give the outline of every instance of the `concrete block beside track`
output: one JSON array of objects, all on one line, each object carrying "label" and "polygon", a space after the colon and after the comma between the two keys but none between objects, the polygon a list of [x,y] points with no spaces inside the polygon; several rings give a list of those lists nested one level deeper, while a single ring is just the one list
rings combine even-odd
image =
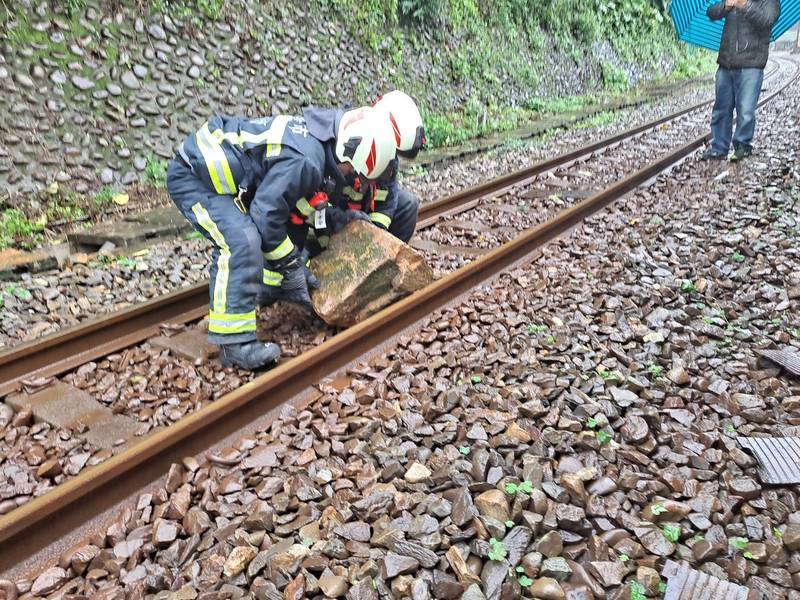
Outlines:
[{"label": "concrete block beside track", "polygon": [[63,382],[57,381],[51,385],[32,394],[22,393],[8,396],[5,402],[16,410],[30,409],[36,421],[43,421],[55,426],[73,430],[78,435],[99,448],[115,448],[115,442],[129,440],[135,436],[140,424],[127,416],[113,414],[110,409],[103,405],[86,392]]}]

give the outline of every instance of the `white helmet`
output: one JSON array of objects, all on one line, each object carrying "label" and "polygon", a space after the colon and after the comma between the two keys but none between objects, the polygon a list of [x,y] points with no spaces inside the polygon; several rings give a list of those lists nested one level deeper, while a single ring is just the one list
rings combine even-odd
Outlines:
[{"label": "white helmet", "polygon": [[391,126],[382,113],[371,107],[361,107],[344,113],[338,127],[336,142],[336,154],[339,161],[351,163],[358,174],[369,179],[376,179],[383,173],[396,155],[397,148]]},{"label": "white helmet", "polygon": [[374,107],[388,114],[397,145],[399,151],[415,155],[425,144],[425,135],[423,122],[418,107],[412,98],[402,91],[394,90],[379,98],[374,105]]}]

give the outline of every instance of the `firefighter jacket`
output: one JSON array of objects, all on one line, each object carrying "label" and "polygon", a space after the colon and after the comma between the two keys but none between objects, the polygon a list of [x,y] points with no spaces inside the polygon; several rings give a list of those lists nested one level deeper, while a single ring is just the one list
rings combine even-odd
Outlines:
[{"label": "firefighter jacket", "polygon": [[338,125],[344,111],[315,107],[305,107],[302,112],[311,135],[324,142],[331,142],[325,145],[327,170],[324,188],[330,204],[344,209],[350,208],[368,213],[372,222],[387,230],[391,224],[397,205],[397,175],[399,163],[396,157],[390,164],[385,178],[374,182],[368,182],[358,177],[345,178],[335,166],[338,162],[333,151]]},{"label": "firefighter jacket", "polygon": [[196,175],[218,194],[232,196],[241,212],[248,211],[262,237],[262,248],[268,260],[279,260],[293,252],[294,246],[287,234],[290,213],[318,191],[326,174],[326,147],[331,140],[317,138],[310,132],[303,117],[281,116],[252,119],[215,115],[180,145],[178,153]]}]

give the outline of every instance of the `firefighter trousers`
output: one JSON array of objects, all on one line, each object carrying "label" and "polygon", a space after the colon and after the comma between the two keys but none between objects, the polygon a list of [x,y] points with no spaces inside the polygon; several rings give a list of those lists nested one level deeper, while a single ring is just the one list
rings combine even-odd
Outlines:
[{"label": "firefighter trousers", "polygon": [[182,159],[176,158],[169,165],[167,173],[167,189],[172,199],[180,211],[196,229],[214,244],[210,269],[209,343],[217,344],[243,343],[256,340],[256,297],[261,285],[264,260],[261,248],[261,236],[251,217],[237,208],[233,196],[220,195],[208,188]]}]

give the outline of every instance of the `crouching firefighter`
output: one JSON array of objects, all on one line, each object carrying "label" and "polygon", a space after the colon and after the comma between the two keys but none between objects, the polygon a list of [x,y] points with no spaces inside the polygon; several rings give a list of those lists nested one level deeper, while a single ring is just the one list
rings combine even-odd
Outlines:
[{"label": "crouching firefighter", "polygon": [[194,227],[214,244],[210,274],[209,342],[220,346],[220,360],[224,366],[235,366],[252,370],[274,363],[281,356],[278,344],[260,342],[256,336],[256,306],[260,300],[277,298],[311,307],[309,290],[318,284],[300,257],[300,248],[289,237],[292,212],[304,207],[319,189],[324,177],[347,176],[354,171],[366,177],[382,172],[395,157],[396,147],[391,129],[372,107],[355,110],[334,139],[319,139],[311,133],[302,117],[282,116],[253,119],[215,115],[182,143],[167,172],[168,192],[178,208]]},{"label": "crouching firefighter", "polygon": [[[369,220],[374,224],[388,231],[404,242],[408,242],[415,232],[419,208],[419,197],[399,187],[397,180],[399,161],[395,158],[380,175],[374,178],[367,178],[355,172],[344,175],[334,170],[322,186],[328,203],[324,222],[317,218],[317,228],[311,228],[307,249],[312,257],[327,245],[327,236],[336,232],[353,219]],[[390,126],[397,150],[397,155],[413,159],[425,145],[424,127],[418,108],[412,99],[403,92],[395,90],[380,98],[373,107]],[[307,107],[302,110],[311,134],[322,140],[332,140],[344,111],[317,107]]]}]

